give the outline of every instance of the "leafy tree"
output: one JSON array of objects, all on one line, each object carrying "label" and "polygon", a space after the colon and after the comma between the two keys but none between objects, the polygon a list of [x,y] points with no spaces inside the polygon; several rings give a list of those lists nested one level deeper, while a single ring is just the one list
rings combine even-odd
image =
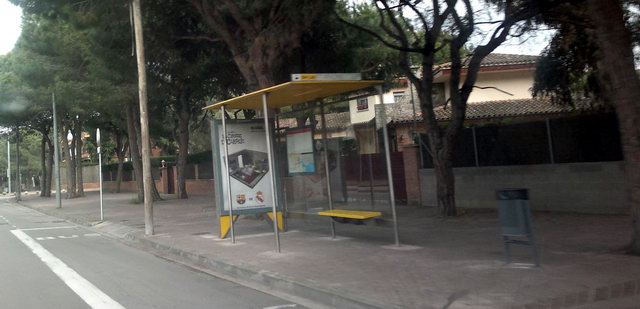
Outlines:
[{"label": "leafy tree", "polygon": [[178,198],[187,198],[185,174],[189,144],[191,124],[202,118],[205,102],[214,98],[218,100],[240,92],[244,85],[230,55],[222,42],[213,42],[205,40],[194,40],[189,38],[206,26],[202,24],[200,16],[190,6],[171,0],[156,0],[147,3],[145,14],[146,27],[153,29],[147,32],[147,47],[150,66],[149,71],[154,85],[151,101],[161,104],[151,104],[165,107],[167,112],[163,113],[173,125],[173,135],[177,141],[179,151],[177,161]]},{"label": "leafy tree", "polygon": [[[491,20],[481,20],[480,13],[471,1],[398,1],[376,0],[371,2],[377,7],[378,16],[376,29],[342,19],[348,24],[378,39],[386,46],[399,52],[398,62],[402,71],[416,89],[428,137],[427,149],[432,158],[436,174],[438,207],[442,215],[454,217],[457,213],[455,199],[455,186],[452,165],[452,157],[455,142],[464,122],[468,98],[474,88],[482,60],[499,46],[511,35],[527,30],[527,21],[538,13],[539,9],[534,3],[515,1],[492,1],[486,4],[500,11],[502,16]],[[451,119],[445,128],[440,126],[436,120],[434,109],[436,105],[433,99],[433,79],[439,67],[435,67],[438,52],[447,49],[451,73],[449,82],[450,90]],[[495,25],[482,44],[472,48],[470,56],[465,57],[464,53],[472,36],[478,34],[478,26],[481,22]],[[416,73],[410,60],[413,57],[419,59],[420,72]],[[415,16],[414,21],[407,17],[407,13]]]},{"label": "leafy tree", "polygon": [[558,29],[552,43],[546,51],[542,62],[537,66],[543,68],[536,77],[536,84],[534,88],[537,94],[550,96],[560,103],[569,104],[584,98],[603,101],[614,108],[618,118],[625,161],[625,171],[628,199],[632,216],[633,238],[629,249],[632,254],[640,255],[640,105],[640,81],[635,70],[633,49],[640,41],[640,35],[638,31],[640,24],[637,14],[639,5],[638,1],[621,1],[580,0],[576,1],[549,1],[556,5],[538,20]]}]

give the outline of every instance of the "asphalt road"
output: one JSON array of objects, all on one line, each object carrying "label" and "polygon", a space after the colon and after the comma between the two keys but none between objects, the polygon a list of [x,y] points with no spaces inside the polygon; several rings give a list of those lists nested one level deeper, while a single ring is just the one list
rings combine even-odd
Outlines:
[{"label": "asphalt road", "polygon": [[193,270],[187,267],[164,260],[146,252],[133,248],[84,228],[11,203],[5,198],[0,198],[0,308],[209,308],[304,308],[286,300]]}]

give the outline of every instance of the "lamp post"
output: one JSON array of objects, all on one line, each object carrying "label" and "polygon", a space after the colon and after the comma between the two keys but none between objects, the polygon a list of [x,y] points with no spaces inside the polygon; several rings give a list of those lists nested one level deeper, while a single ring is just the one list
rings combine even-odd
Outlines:
[{"label": "lamp post", "polygon": [[8,192],[6,193],[10,194],[11,192],[11,172],[10,165],[11,163],[10,158],[11,160],[10,151],[10,142],[11,141],[7,140],[7,168],[8,186]]},{"label": "lamp post", "polygon": [[100,129],[98,128],[96,133],[97,149],[98,156],[99,162],[99,173],[100,195],[100,220],[104,222],[103,205],[103,182],[102,169],[101,148],[100,133]]},{"label": "lamp post", "polygon": [[73,163],[73,152],[72,148],[73,148],[72,144],[73,140],[73,135],[70,130],[68,130],[67,139],[69,151],[68,155],[67,166],[67,198],[70,198],[75,195],[75,191],[72,191],[71,185],[72,181],[75,177],[75,171],[72,161]]},{"label": "lamp post", "polygon": [[[55,170],[56,192],[56,202],[57,208],[62,208],[61,199],[61,195],[60,172],[60,163],[59,140],[58,133],[57,116],[55,100],[55,95],[56,94],[52,93],[52,103],[53,125],[53,132],[54,154]],[[48,187],[47,190],[51,190]]]},{"label": "lamp post", "polygon": [[68,130],[67,139],[69,146],[69,160],[71,160],[73,155],[73,151],[71,145],[71,144],[73,140],[73,133],[72,135],[71,130]]}]

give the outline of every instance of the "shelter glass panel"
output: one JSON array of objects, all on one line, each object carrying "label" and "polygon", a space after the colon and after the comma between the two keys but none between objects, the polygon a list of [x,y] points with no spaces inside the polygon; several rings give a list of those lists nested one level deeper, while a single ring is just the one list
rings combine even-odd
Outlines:
[{"label": "shelter glass panel", "polygon": [[[279,113],[277,124],[278,135],[276,146],[278,167],[281,177],[283,202],[289,214],[312,214],[329,209],[329,185],[331,193],[331,206],[335,209],[360,210],[371,210],[390,213],[389,192],[389,184],[387,179],[385,158],[382,140],[382,131],[376,126],[376,114],[372,113],[371,118],[355,123],[351,122],[351,113],[357,113],[357,107],[349,111],[348,104],[325,107],[325,123],[323,127],[320,107],[307,112],[308,117],[303,117],[298,113]],[[310,127],[314,133],[309,136],[312,140],[315,169],[313,173],[302,174],[289,172],[290,165],[287,161],[287,139],[292,137],[286,133],[295,130],[302,130]],[[399,172],[398,177],[404,178],[401,153],[392,154],[392,160],[400,163],[393,173]],[[404,181],[399,179],[397,185],[403,187],[397,191],[404,192]]]}]

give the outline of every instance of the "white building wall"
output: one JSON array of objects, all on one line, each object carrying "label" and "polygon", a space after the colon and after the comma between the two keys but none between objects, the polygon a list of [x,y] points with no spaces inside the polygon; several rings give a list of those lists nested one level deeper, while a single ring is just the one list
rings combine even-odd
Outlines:
[{"label": "white building wall", "polygon": [[[534,80],[534,70],[519,70],[515,71],[502,71],[480,72],[475,85],[478,87],[496,87],[513,95],[510,95],[494,89],[484,89],[474,88],[469,98],[468,102],[477,102],[501,100],[527,99],[532,97],[531,90]],[[445,83],[445,96],[447,99],[450,97],[449,92],[448,78],[443,78],[437,81]]]}]

